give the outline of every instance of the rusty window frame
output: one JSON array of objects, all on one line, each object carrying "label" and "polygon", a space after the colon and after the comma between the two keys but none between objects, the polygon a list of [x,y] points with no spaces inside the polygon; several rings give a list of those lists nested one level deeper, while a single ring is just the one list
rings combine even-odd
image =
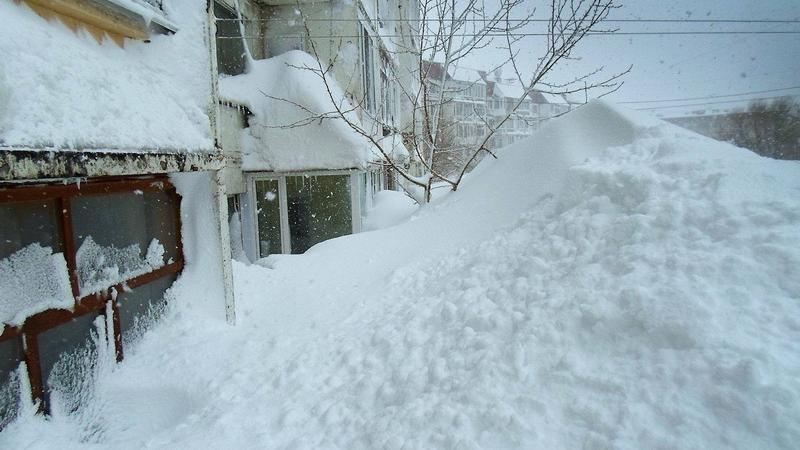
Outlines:
[{"label": "rusty window frame", "polygon": [[[184,265],[180,203],[181,197],[165,175],[137,178],[107,178],[83,180],[78,183],[62,184],[38,184],[0,185],[0,204],[37,200],[55,200],[58,225],[62,235],[63,253],[66,260],[71,290],[75,303],[73,310],[51,309],[29,316],[21,326],[3,325],[0,342],[12,339],[20,339],[23,354],[20,359],[26,363],[33,401],[38,403],[40,412],[48,412],[49,405],[45,402],[45,390],[38,344],[38,338],[41,333],[67,323],[78,317],[93,313],[105,316],[107,303],[111,301],[115,354],[118,362],[123,359],[122,335],[118,303],[120,299],[113,300],[114,292],[123,292],[128,288],[133,289],[164,277],[180,273]],[[102,290],[81,297],[77,275],[76,253],[77,249],[73,232],[71,200],[83,196],[137,191],[154,192],[161,191],[171,196],[175,201],[175,230],[178,255],[175,261],[150,272],[128,279]]]}]

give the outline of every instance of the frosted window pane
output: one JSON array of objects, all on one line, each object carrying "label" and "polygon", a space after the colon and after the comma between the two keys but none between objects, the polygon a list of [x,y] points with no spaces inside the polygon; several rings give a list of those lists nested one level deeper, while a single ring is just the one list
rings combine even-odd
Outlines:
[{"label": "frosted window pane", "polygon": [[126,247],[118,248],[114,246],[102,247],[95,243],[92,237],[87,236],[76,253],[77,270],[80,283],[80,292],[82,296],[99,291],[110,286],[152,271],[164,266],[164,248],[156,239],[152,240],[144,253],[138,244],[132,244]]},{"label": "frosted window pane", "polygon": [[22,324],[28,316],[53,308],[70,308],[74,306],[65,259],[61,253],[53,254],[50,248],[40,246],[38,243],[33,243],[0,261],[0,322],[15,325]]},{"label": "frosted window pane", "polygon": [[291,239],[292,254],[303,253],[317,243],[340,236],[352,233],[352,222],[350,188],[350,175],[309,176],[286,177],[287,189],[288,215]]},{"label": "frosted window pane", "polygon": [[124,347],[138,339],[141,335],[153,322],[159,318],[167,302],[164,296],[165,291],[169,288],[177,278],[177,274],[163,277],[149,283],[119,294],[117,298],[123,342]]},{"label": "frosted window pane", "polygon": [[92,338],[92,333],[95,329],[94,322],[98,314],[91,313],[76,318],[69,322],[39,334],[39,347],[42,370],[42,377],[48,389],[46,396],[49,400],[53,396],[52,390],[57,390],[63,402],[76,403],[71,405],[65,405],[68,411],[78,407],[77,403],[86,384],[92,375],[91,369],[96,360],[95,342]]},{"label": "frosted window pane", "polygon": [[79,246],[76,256],[81,296],[104,289],[123,280],[132,278],[177,260],[179,253],[176,222],[176,202],[165,192],[127,192],[121,193],[75,197],[72,202],[75,243]]},{"label": "frosted window pane", "polygon": [[274,253],[282,253],[280,227],[280,205],[278,192],[279,186],[278,180],[257,180],[255,183],[255,192],[258,217],[259,253],[260,257],[265,257]]},{"label": "frosted window pane", "polygon": [[56,252],[62,252],[62,241],[60,228],[58,224],[56,206],[54,200],[5,203],[0,204],[0,260],[33,243],[38,243],[44,247],[50,247]]},{"label": "frosted window pane", "polygon": [[18,367],[22,356],[20,343],[18,337],[0,342],[0,430],[13,419],[19,410],[19,385],[16,373]]},{"label": "frosted window pane", "polygon": [[177,211],[179,206],[176,198],[166,192],[160,191],[146,192],[140,195],[144,198],[146,212],[145,223],[148,238],[158,240],[163,246],[165,250],[165,260],[168,262],[173,262],[178,260],[180,255],[180,244],[178,237]]}]

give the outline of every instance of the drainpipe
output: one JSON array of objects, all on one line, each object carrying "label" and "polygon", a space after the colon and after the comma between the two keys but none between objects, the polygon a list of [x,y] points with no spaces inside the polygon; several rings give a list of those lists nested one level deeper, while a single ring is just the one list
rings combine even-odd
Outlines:
[{"label": "drainpipe", "polygon": [[[225,300],[225,316],[228,324],[234,325],[236,320],[235,311],[235,303],[232,268],[232,258],[228,217],[228,207],[224,173],[224,169],[215,171],[213,178],[214,188],[213,194],[214,198],[214,210],[216,215],[218,232],[220,240],[222,281]],[[216,25],[214,13],[214,0],[207,0],[207,39],[209,51],[209,65],[211,85],[211,97],[208,112],[215,150],[223,154],[225,167],[229,164],[228,158],[224,158],[224,152],[220,144],[219,113],[218,73],[216,51]]]}]

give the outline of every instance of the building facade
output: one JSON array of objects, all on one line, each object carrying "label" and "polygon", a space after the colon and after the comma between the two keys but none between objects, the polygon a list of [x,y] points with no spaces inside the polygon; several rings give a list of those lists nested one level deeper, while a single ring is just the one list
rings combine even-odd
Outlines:
[{"label": "building facade", "polygon": [[565,96],[535,90],[527,94],[518,82],[479,70],[453,67],[446,73],[441,63],[428,62],[426,66],[430,111],[434,110],[434,105],[441,101],[442,114],[439,125],[440,140],[437,152],[446,155],[446,166],[456,167],[469,158],[490,128],[497,127],[488,143],[488,148],[497,149],[510,145],[533,134],[545,120],[567,113],[575,105],[570,103]]},{"label": "building facade", "polygon": [[[413,39],[411,23],[418,17],[416,1],[393,1],[259,2],[247,2],[239,13],[234,6],[221,0],[215,3],[217,31],[217,63],[220,73],[221,116],[226,117],[222,126],[222,146],[241,153],[241,167],[228,167],[229,172],[239,171],[240,187],[233,205],[233,211],[234,247],[241,246],[242,256],[251,261],[277,253],[301,253],[322,240],[359,231],[375,191],[392,186],[394,178],[369,141],[332,114],[332,103],[338,103],[346,115],[364,134],[382,142],[394,142],[388,148],[402,152],[402,136],[411,106],[401,93],[403,65],[412,62],[406,52],[397,51]],[[240,12],[245,26],[238,27]],[[319,76],[325,68],[325,79]]]},{"label": "building facade", "polygon": [[[225,194],[221,173],[227,156],[216,143],[214,87],[208,41],[209,31],[205,1],[188,1],[174,5],[168,18],[159,2],[73,1],[55,2],[34,0],[1,4],[0,52],[5,60],[0,75],[0,278],[0,426],[13,419],[29,395],[40,410],[80,407],[65,400],[91,378],[92,369],[103,354],[118,362],[150,322],[162,312],[177,279],[193,282],[184,272],[188,264],[206,268],[204,277],[211,278],[216,291],[209,293],[220,317],[233,321]],[[187,222],[200,223],[208,232],[200,237]],[[197,204],[213,213],[196,218]],[[202,244],[211,260],[194,250]]]}]

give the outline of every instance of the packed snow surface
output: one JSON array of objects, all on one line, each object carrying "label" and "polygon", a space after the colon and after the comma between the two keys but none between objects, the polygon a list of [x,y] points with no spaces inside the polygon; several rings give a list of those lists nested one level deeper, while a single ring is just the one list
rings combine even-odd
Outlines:
[{"label": "packed snow surface", "polygon": [[164,1],[165,13],[178,29],[174,35],[153,35],[149,43],[127,40],[123,49],[108,39],[100,43],[86,31],[73,32],[58,20],[46,21],[22,2],[0,2],[0,55],[4,56],[0,70],[0,146],[32,148],[62,148],[139,151],[212,151],[213,143],[207,109],[211,100],[211,87],[209,53],[206,44],[206,3],[200,0]]},{"label": "packed snow surface", "polygon": [[233,328],[201,307],[213,299],[179,285],[170,315],[156,326],[97,387],[93,401],[103,413],[90,421],[79,412],[49,419],[23,415],[0,436],[6,447],[267,448],[793,448],[800,442],[800,283],[800,163],[774,161],[596,101],[549,123],[536,135],[502,151],[498,160],[484,160],[461,189],[425,207],[398,226],[324,242],[303,255],[272,258],[269,264],[235,265],[238,324]]},{"label": "packed snow surface", "polygon": [[330,74],[327,85],[315,70],[319,70],[317,60],[305,52],[294,50],[269,59],[250,61],[247,73],[234,76],[222,77],[219,82],[221,98],[247,106],[253,114],[249,128],[243,130],[243,170],[295,171],[302,170],[364,168],[373,158],[367,140],[348,126],[335,112],[337,105],[349,120],[360,126],[360,122],[344,93]]},{"label": "packed snow surface", "polygon": [[6,258],[0,260],[0,324],[19,325],[28,317],[48,309],[71,309],[74,305],[66,263],[63,253],[53,253],[51,247],[43,247],[38,243],[32,243]]},{"label": "packed snow surface", "polygon": [[96,243],[92,237],[88,235],[76,252],[76,267],[81,287],[81,295],[83,296],[100,291],[121,282],[155,270],[164,266],[164,247],[157,239],[153,239],[143,255],[139,244],[132,244],[126,247],[102,246]]}]

